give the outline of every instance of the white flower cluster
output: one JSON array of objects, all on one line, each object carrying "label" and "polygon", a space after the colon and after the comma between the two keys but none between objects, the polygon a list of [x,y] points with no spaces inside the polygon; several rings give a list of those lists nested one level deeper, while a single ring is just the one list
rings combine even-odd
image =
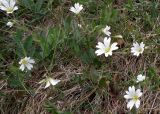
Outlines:
[{"label": "white flower cluster", "polygon": [[[98,42],[98,44],[96,46],[97,50],[95,52],[96,55],[99,56],[103,54],[106,56],[104,57],[112,56],[113,51],[118,50],[118,44],[117,42],[111,43],[111,34],[110,30],[111,28],[110,26],[106,26],[102,31],[106,36],[103,40],[103,42]],[[131,110],[135,104],[136,109],[137,107],[138,109],[140,105],[140,101],[139,99],[142,95],[142,93],[140,89],[135,90],[135,86],[130,86],[126,92],[126,95],[124,95],[124,98],[127,99],[128,102],[127,107],[128,108]],[[16,6],[16,0],[0,0],[0,10],[4,11],[8,14],[12,13],[17,10],[18,10],[18,6]],[[34,59],[32,59],[29,57],[25,57],[19,61],[20,67],[19,69],[22,71],[26,70],[30,70],[33,68],[33,64],[35,63]],[[142,41],[140,44],[136,42],[134,44],[133,42],[133,47],[131,49],[131,53],[136,56],[138,57],[139,55],[143,53],[145,46],[145,45]],[[46,79],[44,79],[38,83],[46,83],[45,89],[46,87],[47,89],[50,85],[54,85],[53,86],[59,83],[61,81],[57,79],[53,79],[50,77],[46,77]],[[79,4],[80,3],[75,3],[73,7],[70,7],[70,11],[76,14],[79,14],[83,9],[83,5]],[[142,82],[144,79],[145,81],[145,76],[144,76],[141,74],[137,76],[137,83]],[[12,27],[13,25],[13,23],[9,21],[7,24],[7,26]],[[118,35],[115,37],[122,38],[122,36],[120,35]],[[79,24],[78,25],[80,28],[83,27]]]},{"label": "white flower cluster", "polygon": [[[142,93],[140,89],[135,90],[135,86],[130,87],[132,86],[130,86],[128,90],[127,92],[126,90],[126,95],[124,95],[124,98],[128,101],[127,106],[128,109],[129,107],[130,111],[133,107],[134,106],[137,108],[139,108],[140,104],[140,99],[139,99],[142,95]],[[141,74],[137,76],[137,80],[136,81],[137,83],[141,82],[145,80],[145,76],[144,76]]]},{"label": "white flower cluster", "polygon": [[[111,27],[106,25],[106,27],[101,31],[106,35],[108,36],[106,38],[105,36],[103,43],[102,42],[98,42],[98,45],[96,45],[96,48],[99,48],[94,52],[98,55],[97,56],[104,54],[106,58],[107,57],[110,55],[110,56],[112,55],[112,51],[117,50],[118,48],[117,44],[116,42],[112,44],[111,43],[111,33],[110,31]],[[133,42],[133,47],[131,49],[131,53],[134,53],[132,54],[138,57],[141,54],[143,53],[145,46],[145,45],[142,41],[139,45],[136,41],[134,44]],[[80,3],[75,3],[74,6],[70,7],[70,11],[76,14],[79,14],[83,8],[83,5],[79,4]],[[117,35],[114,37],[121,38],[123,37],[121,35]]]},{"label": "white flower cluster", "polygon": [[[110,35],[111,35],[110,29],[111,27],[109,26],[107,26],[101,31],[106,35],[108,36],[104,38],[104,43],[98,42],[98,45],[96,47],[99,49],[94,52],[98,55],[97,56],[104,54],[105,54],[105,57],[108,57],[108,55],[112,55],[112,51],[116,50],[118,49],[117,44],[117,43],[110,44],[111,39]],[[137,57],[141,54],[143,53],[145,46],[145,45],[142,41],[139,45],[136,41],[136,43],[133,43],[133,47],[131,49],[131,53],[133,53],[133,55],[137,56]],[[122,38],[122,36],[120,35],[118,35],[114,37]]]},{"label": "white flower cluster", "polygon": [[[10,14],[17,10],[18,10],[18,6],[16,6],[16,0],[0,0],[0,10],[4,11],[8,14]],[[26,70],[24,69],[31,70],[33,68],[33,64],[35,63],[34,59],[31,59],[30,57],[26,57],[24,58],[19,61],[20,67],[19,69],[22,71]],[[49,77],[45,78],[47,79],[43,79],[43,80],[39,82],[41,83],[45,82],[46,84],[45,88],[49,87],[50,85],[54,85],[53,86],[59,83],[61,81],[59,80],[53,79]],[[11,28],[12,27],[14,23],[10,21],[6,23],[6,25]],[[81,10],[79,9],[81,8],[77,9],[79,4],[75,5],[76,10]],[[73,8],[72,9],[74,12]]]},{"label": "white flower cluster", "polygon": [[107,57],[110,55],[111,56],[112,55],[112,51],[119,49],[118,48],[117,44],[115,41],[112,45],[111,42],[111,36],[110,38],[111,33],[110,30],[110,26],[107,26],[102,30],[105,35],[107,35],[107,37],[105,37],[103,43],[102,42],[98,42],[98,45],[96,45],[96,48],[99,48],[94,52],[98,55],[97,56],[104,54],[106,58]]},{"label": "white flower cluster", "polygon": [[[118,48],[118,43],[114,42],[115,43],[111,43],[111,34],[110,30],[111,28],[110,26],[106,26],[102,31],[106,36],[103,41],[104,42],[98,42],[98,44],[96,46],[97,50],[95,52],[96,55],[99,56],[103,54],[105,55],[105,57],[111,56],[113,51],[117,50]],[[139,99],[142,95],[142,93],[140,89],[135,90],[135,86],[131,86],[131,88],[130,86],[127,92],[126,90],[126,95],[124,95],[124,98],[127,99],[128,102],[127,107],[128,108],[131,110],[135,104],[136,109],[137,107],[138,109],[140,105],[140,101]],[[145,46],[145,45],[142,41],[140,44],[136,42],[134,44],[133,42],[133,47],[131,49],[131,53],[134,53],[132,54],[138,57],[141,54],[143,53]],[[72,6],[70,9],[70,11],[74,12],[75,14],[79,14],[80,12],[83,8],[83,6],[78,3],[76,3],[73,8]],[[137,80],[136,81],[137,83],[141,82],[145,80],[145,76],[144,76],[141,74],[137,76]],[[124,38],[121,35],[117,35],[113,37],[120,38]],[[49,81],[48,84],[49,86]]]},{"label": "white flower cluster", "polygon": [[[33,64],[35,63],[34,59],[31,59],[30,57],[26,57],[22,59],[21,59],[19,63],[20,64],[20,68],[19,69],[23,71],[25,70],[26,67],[28,69],[26,70],[31,70],[33,68]],[[46,87],[47,89],[50,85],[54,85],[53,86],[58,84],[60,81],[61,80],[55,79],[50,78],[52,77],[47,77],[47,78],[40,81],[39,83],[41,84],[42,83],[46,83],[45,89]]]}]

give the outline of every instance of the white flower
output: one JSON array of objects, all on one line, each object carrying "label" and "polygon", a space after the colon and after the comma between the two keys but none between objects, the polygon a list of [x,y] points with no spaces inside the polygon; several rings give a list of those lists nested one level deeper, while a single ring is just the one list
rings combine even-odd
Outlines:
[{"label": "white flower", "polygon": [[137,108],[139,108],[140,104],[140,100],[139,99],[142,95],[142,93],[140,89],[135,90],[135,87],[133,86],[131,87],[129,87],[129,91],[126,91],[126,95],[124,95],[124,98],[128,100],[127,107],[128,108],[131,110],[135,104],[136,109]]},{"label": "white flower", "polygon": [[80,3],[76,3],[75,2],[74,7],[70,7],[70,11],[71,11],[76,14],[79,14],[82,9],[83,9],[83,5],[78,4]]},{"label": "white flower", "polygon": [[26,57],[22,59],[21,59],[19,63],[21,65],[20,68],[23,72],[26,67],[28,70],[31,70],[33,67],[32,63],[33,64],[36,62],[32,59],[29,58],[31,57]]},{"label": "white flower", "polygon": [[16,5],[16,0],[0,0],[0,5],[1,3],[0,8],[1,10],[5,11],[9,14],[10,13],[12,13],[16,10],[18,10],[18,7],[14,5]]},{"label": "white flower", "polygon": [[82,28],[82,25],[80,24],[77,25],[79,26],[77,27]]},{"label": "white flower", "polygon": [[140,55],[138,54],[142,54],[144,50],[145,45],[142,41],[139,45],[136,41],[136,43],[133,43],[133,47],[131,49],[131,53],[133,53],[133,55],[138,56]]},{"label": "white flower", "polygon": [[102,31],[104,31],[102,32],[108,36],[112,35],[110,34],[112,33],[108,30],[110,30],[110,26],[106,26]]},{"label": "white flower", "polygon": [[11,28],[13,25],[13,23],[11,22],[7,22],[7,24],[6,25]]},{"label": "white flower", "polygon": [[137,76],[137,82],[136,80],[137,83],[145,80],[145,76],[144,76],[141,74]]},{"label": "white flower", "polygon": [[112,55],[112,51],[117,50],[118,49],[117,44],[117,43],[110,44],[111,42],[111,38],[109,38],[105,37],[104,39],[104,43],[100,42],[99,41],[97,46],[96,44],[96,48],[97,48],[99,49],[94,52],[98,55],[97,56],[104,54],[105,54],[105,57],[108,57],[110,55],[111,56]]},{"label": "white flower", "polygon": [[54,85],[53,86],[58,84],[58,83],[61,81],[57,79],[53,79],[49,77],[47,77],[47,78],[40,81],[39,83],[46,83],[45,89],[46,87],[47,89],[50,85]]}]

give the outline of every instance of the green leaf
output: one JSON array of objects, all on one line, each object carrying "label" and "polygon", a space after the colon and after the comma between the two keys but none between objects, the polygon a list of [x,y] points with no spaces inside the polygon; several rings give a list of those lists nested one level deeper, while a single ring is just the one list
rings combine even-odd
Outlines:
[{"label": "green leaf", "polygon": [[47,42],[47,39],[45,37],[39,36],[40,41],[40,45],[42,49],[42,58],[43,58],[47,57],[50,53],[51,52],[51,48],[49,46]]},{"label": "green leaf", "polygon": [[150,78],[154,78],[156,76],[156,72],[155,68],[151,67],[148,69],[148,75]]},{"label": "green leaf", "polygon": [[14,39],[18,46],[19,45],[22,46],[20,44],[22,40],[23,36],[22,38],[23,34],[23,32],[21,30],[17,30],[15,34],[15,35]]},{"label": "green leaf", "polygon": [[33,6],[34,4],[33,0],[21,0],[19,1],[21,5],[25,6],[25,8],[32,10],[33,10]]},{"label": "green leaf", "polygon": [[45,106],[45,108],[49,113],[54,114],[59,114],[57,110],[51,103],[47,103]]},{"label": "green leaf", "polygon": [[27,38],[26,39],[24,43],[24,46],[25,50],[31,50],[32,48],[32,43],[33,41],[32,36],[30,36]]},{"label": "green leaf", "polygon": [[0,92],[0,96],[3,97],[7,95],[2,92]]},{"label": "green leaf", "polygon": [[26,56],[26,52],[24,48],[24,46],[22,42],[23,35],[23,31],[19,30],[17,30],[14,36],[14,40],[17,45],[16,46],[16,53],[19,57],[24,56]]},{"label": "green leaf", "polygon": [[99,87],[101,88],[106,87],[106,81],[107,81],[105,77],[102,77],[99,82]]},{"label": "green leaf", "polygon": [[0,52],[0,60],[6,61],[5,60],[2,54]]},{"label": "green leaf", "polygon": [[41,10],[44,0],[37,0],[37,1],[34,6],[35,6],[35,12],[39,12]]}]

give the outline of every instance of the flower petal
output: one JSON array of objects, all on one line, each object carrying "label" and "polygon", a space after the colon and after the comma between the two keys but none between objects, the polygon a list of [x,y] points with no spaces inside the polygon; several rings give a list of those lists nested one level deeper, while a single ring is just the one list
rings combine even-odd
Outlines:
[{"label": "flower petal", "polygon": [[108,57],[109,55],[109,53],[105,53],[105,57]]},{"label": "flower petal", "polygon": [[13,10],[16,11],[14,10],[18,10],[18,6],[15,6]]},{"label": "flower petal", "polygon": [[22,64],[19,69],[23,71],[24,71],[25,67],[23,64]]},{"label": "flower petal", "polygon": [[2,0],[1,2],[3,6],[8,7],[9,7],[9,2],[6,0]]},{"label": "flower petal", "polygon": [[60,81],[61,80],[54,79],[50,79],[50,82],[53,86],[59,83]]},{"label": "flower petal", "polygon": [[31,70],[33,67],[33,65],[29,63],[26,65],[26,66],[28,70]]},{"label": "flower petal", "polygon": [[47,80],[45,88],[48,88],[50,86],[50,82],[48,81]]},{"label": "flower petal", "polygon": [[140,44],[141,49],[142,48],[146,47],[145,46],[145,45],[142,41]]},{"label": "flower petal", "polygon": [[136,93],[138,96],[139,97],[143,96],[142,95],[142,93],[140,89],[138,89],[137,88]]},{"label": "flower petal", "polygon": [[140,100],[137,100],[135,104],[136,108],[139,108],[140,104]]},{"label": "flower petal", "polygon": [[99,49],[95,51],[95,54],[98,56],[104,54],[106,52],[103,50]]},{"label": "flower petal", "polygon": [[133,100],[130,100],[127,104],[127,108],[129,108],[131,110],[133,107],[135,103]]},{"label": "flower petal", "polygon": [[111,38],[109,37],[110,38],[105,37],[104,40],[104,44],[106,48],[110,46]]},{"label": "flower petal", "polygon": [[32,59],[29,59],[28,62],[33,64],[34,63],[36,62]]},{"label": "flower petal", "polygon": [[117,50],[118,49],[117,44],[116,42],[111,45],[111,50]]},{"label": "flower petal", "polygon": [[96,48],[105,49],[105,45],[101,42],[98,42],[98,45],[96,45]]},{"label": "flower petal", "polygon": [[10,0],[9,5],[11,6],[9,7],[14,7],[16,3],[16,1],[14,0]]},{"label": "flower petal", "polygon": [[0,9],[4,11],[6,11],[8,9],[4,6],[0,6]]},{"label": "flower petal", "polygon": [[133,97],[129,95],[124,95],[124,98],[127,99],[131,99]]}]

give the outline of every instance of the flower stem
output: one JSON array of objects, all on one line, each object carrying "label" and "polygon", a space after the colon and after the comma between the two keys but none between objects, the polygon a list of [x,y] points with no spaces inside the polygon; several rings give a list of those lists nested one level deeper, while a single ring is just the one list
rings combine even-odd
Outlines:
[{"label": "flower stem", "polygon": [[135,107],[133,107],[132,111],[131,109],[131,114],[137,114],[137,111]]},{"label": "flower stem", "polygon": [[18,73],[18,78],[22,86],[27,93],[31,95],[30,91],[28,91],[28,90],[25,86]]}]

